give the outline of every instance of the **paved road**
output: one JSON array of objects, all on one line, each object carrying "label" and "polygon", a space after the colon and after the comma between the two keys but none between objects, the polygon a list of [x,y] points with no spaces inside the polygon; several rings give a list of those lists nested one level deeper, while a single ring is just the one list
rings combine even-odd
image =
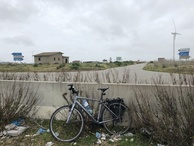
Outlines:
[{"label": "paved road", "polygon": [[[157,82],[157,84],[160,80],[161,83],[167,84],[172,83],[172,78],[171,80],[172,76],[168,73],[156,72],[151,71],[147,71],[143,70],[143,67],[148,63],[144,63],[142,64],[138,64],[129,66],[128,65],[126,69],[129,70],[131,81],[131,83],[150,83]],[[173,75],[174,78],[178,78],[178,75],[176,74]]]},{"label": "paved road", "polygon": [[131,65],[126,67],[122,67],[113,69],[109,69],[104,72],[114,72],[115,75],[118,74],[120,82],[121,80],[122,82],[122,77],[125,76],[126,73],[128,77],[128,79],[127,79],[129,83],[142,83],[140,84],[150,83],[148,84],[156,82],[159,83],[159,82],[165,84],[172,84],[172,78],[176,79],[176,81],[179,77],[178,74],[173,74],[173,78],[171,74],[169,73],[155,72],[151,71],[147,71],[143,70],[143,67],[148,63],[141,63],[143,64],[139,64]]},{"label": "paved road", "polygon": [[[149,71],[146,71],[142,69],[146,64],[147,63],[143,63],[141,64],[129,65],[129,66],[114,68],[105,70],[97,71],[91,71],[73,72],[47,73],[12,73],[6,74],[0,73],[0,79],[3,80],[7,79],[9,80],[18,78],[16,79],[35,81],[49,81],[68,82],[73,82],[77,81],[82,82],[90,82],[111,83],[125,83],[140,84],[153,83],[154,81],[161,82],[164,84],[172,84],[172,80],[170,74],[168,73],[161,73]],[[174,74],[174,78],[178,79],[178,75]]]}]

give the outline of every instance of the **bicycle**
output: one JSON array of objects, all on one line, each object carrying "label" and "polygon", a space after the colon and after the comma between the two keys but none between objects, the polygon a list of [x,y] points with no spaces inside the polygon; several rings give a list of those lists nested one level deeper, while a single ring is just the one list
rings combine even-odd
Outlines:
[{"label": "bicycle", "polygon": [[[109,100],[108,98],[104,101],[103,96],[107,94],[104,92],[110,88],[98,88],[100,89],[97,89],[101,91],[101,95],[100,99],[95,99],[83,97],[78,96],[78,91],[76,91],[73,85],[74,84],[69,84],[69,89],[73,96],[72,100],[72,104],[62,106],[55,110],[51,116],[49,125],[50,131],[53,137],[58,140],[62,142],[70,142],[74,141],[81,135],[85,125],[84,111],[87,114],[92,121],[98,124],[102,124],[107,131],[111,134],[124,134],[129,130],[132,121],[130,116],[128,107],[125,105],[123,100],[119,98],[120,99]],[[96,102],[98,102],[98,113],[96,118],[93,114],[92,114],[80,103],[80,99],[83,100],[90,100]]]}]

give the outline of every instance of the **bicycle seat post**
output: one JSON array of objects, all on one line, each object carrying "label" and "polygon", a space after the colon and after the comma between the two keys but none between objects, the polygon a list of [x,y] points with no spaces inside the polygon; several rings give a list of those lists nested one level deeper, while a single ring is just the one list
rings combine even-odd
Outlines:
[{"label": "bicycle seat post", "polygon": [[102,100],[104,95],[106,95],[105,91],[110,88],[99,88],[98,90],[102,91],[101,92],[101,100]]},{"label": "bicycle seat post", "polygon": [[104,95],[106,95],[106,93],[103,93],[106,91],[101,91],[101,100],[102,100]]}]

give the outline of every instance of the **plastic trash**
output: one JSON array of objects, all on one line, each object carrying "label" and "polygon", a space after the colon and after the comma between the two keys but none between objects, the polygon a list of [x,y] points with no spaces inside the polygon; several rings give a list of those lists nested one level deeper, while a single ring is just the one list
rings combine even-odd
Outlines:
[{"label": "plastic trash", "polygon": [[20,118],[19,119],[12,122],[11,124],[13,124],[17,126],[23,125],[22,124],[24,121],[24,119]]},{"label": "plastic trash", "polygon": [[143,127],[143,128],[140,129],[141,132],[145,134],[150,135],[152,134],[148,129]]},{"label": "plastic trash", "polygon": [[103,133],[102,132],[101,139],[102,140],[106,140],[106,135]]},{"label": "plastic trash", "polygon": [[13,136],[17,136],[24,132],[28,127],[20,126],[16,126],[18,127],[14,128],[14,130],[10,130],[6,131],[6,135]]},{"label": "plastic trash", "polygon": [[98,132],[96,132],[96,137],[97,139],[101,138],[101,134]]},{"label": "plastic trash", "polygon": [[37,135],[41,134],[46,132],[47,130],[43,128],[39,128],[36,134]]},{"label": "plastic trash", "polygon": [[129,132],[129,133],[124,134],[124,136],[129,137],[133,137],[134,135],[134,134]]},{"label": "plastic trash", "polygon": [[55,143],[51,142],[48,142],[44,145],[47,146],[51,146]]},{"label": "plastic trash", "polygon": [[108,140],[111,142],[115,142],[114,141],[112,138]]},{"label": "plastic trash", "polygon": [[15,124],[9,124],[5,126],[6,131],[7,130],[11,130],[17,127],[16,126]]},{"label": "plastic trash", "polygon": [[99,138],[97,141],[97,144],[102,144],[102,142]]}]

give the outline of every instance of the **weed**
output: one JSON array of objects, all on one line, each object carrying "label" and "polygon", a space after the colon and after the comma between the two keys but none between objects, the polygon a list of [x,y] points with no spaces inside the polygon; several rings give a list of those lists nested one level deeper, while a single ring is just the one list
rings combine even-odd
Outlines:
[{"label": "weed", "polygon": [[[166,144],[174,146],[174,145],[179,146],[188,146],[192,145],[193,138],[194,132],[194,109],[193,111],[194,103],[194,90],[191,84],[194,80],[194,76],[188,80],[184,80],[184,77],[180,76],[181,78],[175,83],[181,83],[180,85],[172,86],[167,87],[155,82],[154,89],[152,93],[146,94],[146,91],[140,90],[136,91],[136,96],[135,94],[137,104],[134,104],[132,108],[134,111],[135,115],[134,119],[136,119],[135,123],[135,127],[143,127],[149,137],[153,140],[159,143]],[[185,87],[181,84],[187,85]]]},{"label": "weed", "polygon": [[31,115],[35,114],[36,110],[35,109],[36,106],[40,100],[36,91],[35,93],[30,90],[30,86],[28,83],[28,86],[24,85],[21,81],[20,83],[13,82],[13,84],[4,88],[2,88],[2,92],[0,94],[0,123],[1,121],[0,129],[3,129],[3,126],[11,121],[21,117],[24,118],[26,118],[30,113]]}]

